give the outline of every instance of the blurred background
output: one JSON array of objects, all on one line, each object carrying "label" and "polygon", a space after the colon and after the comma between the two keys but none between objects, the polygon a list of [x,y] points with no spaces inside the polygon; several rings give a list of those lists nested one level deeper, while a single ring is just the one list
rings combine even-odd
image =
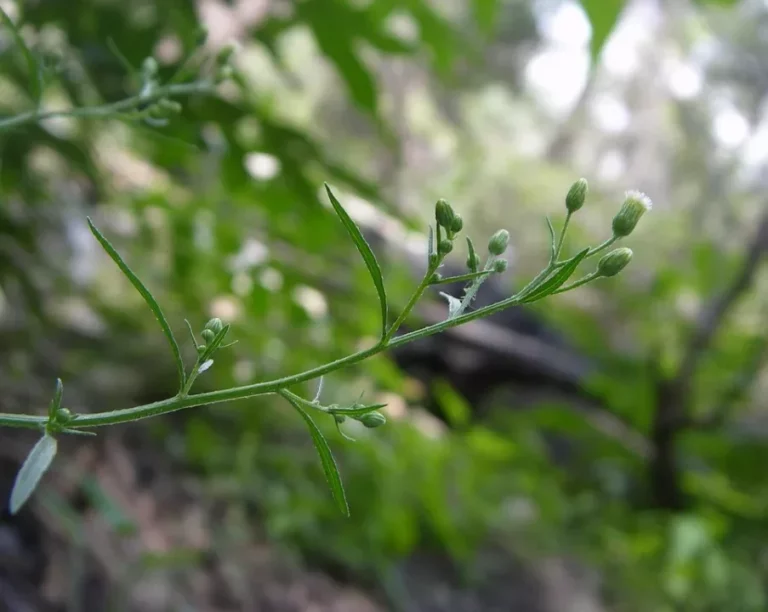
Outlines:
[{"label": "blurred background", "polygon": [[[123,121],[52,120],[0,132],[0,412],[45,414],[58,375],[65,381],[65,404],[78,412],[113,410],[167,398],[176,392],[176,370],[152,314],[88,232],[89,214],[156,295],[180,339],[186,317],[197,331],[214,315],[232,324],[233,346],[199,379],[196,390],[213,390],[299,372],[365,347],[378,332],[379,306],[368,273],[321,190],[326,180],[375,245],[394,311],[401,309],[423,272],[427,227],[439,197],[450,200],[479,246],[500,226],[512,234],[509,271],[482,287],[480,305],[508,296],[547,263],[546,214],[562,225],[565,193],[579,176],[590,180],[590,197],[572,221],[567,252],[603,242],[627,188],[645,191],[655,203],[628,242],[636,257],[622,275],[403,347],[326,377],[325,402],[386,401],[387,426],[375,430],[347,427],[352,444],[321,419],[347,488],[352,518],[338,513],[303,422],[289,406],[273,396],[213,406],[100,430],[97,438],[62,437],[55,465],[23,512],[0,517],[0,609],[12,611],[317,611],[748,612],[768,609],[768,367],[768,275],[762,263],[768,250],[768,4],[762,0],[132,0],[3,0],[3,8],[45,65],[44,107],[92,106],[136,94],[129,68],[154,55],[167,79],[200,42],[200,26],[208,27],[207,50],[237,41],[236,80],[221,85],[220,95],[182,98],[183,111],[164,127]],[[29,68],[8,27],[0,31],[0,113],[9,116],[31,109]],[[37,437],[31,430],[0,431],[0,498],[7,500],[15,473]],[[446,305],[433,290],[407,323],[410,329],[445,317]],[[311,398],[317,381],[293,390]],[[450,260],[461,269],[465,255],[457,251]]]}]

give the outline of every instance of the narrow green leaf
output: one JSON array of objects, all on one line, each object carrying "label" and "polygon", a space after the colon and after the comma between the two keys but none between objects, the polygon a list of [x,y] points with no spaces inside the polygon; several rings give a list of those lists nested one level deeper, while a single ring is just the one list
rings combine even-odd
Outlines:
[{"label": "narrow green leaf", "polygon": [[499,0],[473,0],[472,5],[474,17],[479,27],[484,34],[491,34],[497,22],[500,8],[500,4]]},{"label": "narrow green leaf", "polygon": [[468,249],[468,262],[470,270],[474,273],[478,272],[477,263],[478,259],[474,245],[470,237],[466,236],[467,245]]},{"label": "narrow green leaf", "polygon": [[605,44],[618,21],[621,13],[624,7],[624,0],[581,0],[582,6],[590,22],[592,33],[590,44],[590,49],[593,63],[596,62]]},{"label": "narrow green leaf", "polygon": [[20,49],[26,61],[29,75],[30,87],[30,91],[32,98],[38,104],[42,93],[41,88],[40,71],[36,57],[28,47],[16,26],[4,10],[0,7],[0,19],[11,32],[15,43]]},{"label": "narrow green leaf", "polygon": [[113,39],[109,37],[106,42],[108,48],[116,58],[130,76],[138,81],[140,79],[138,72],[117,46]]},{"label": "narrow green leaf", "polygon": [[532,288],[525,294],[521,298],[520,303],[529,303],[543,298],[549,295],[560,287],[568,280],[579,265],[589,252],[589,248],[588,247],[572,258],[564,265],[556,271],[554,275],[545,280],[540,284]]},{"label": "narrow green leaf", "polygon": [[40,480],[51,464],[56,454],[57,448],[57,440],[46,433],[33,447],[17,475],[10,497],[10,514],[16,514],[29,498],[37,486]]},{"label": "narrow green leaf", "polygon": [[436,254],[435,248],[434,235],[434,231],[430,223],[428,234],[428,247],[427,268],[429,268],[431,264],[431,259],[434,254]]},{"label": "narrow green leaf", "polygon": [[184,387],[186,380],[185,369],[179,346],[167,321],[158,303],[149,291],[123,260],[111,244],[94,225],[91,219],[87,217],[89,228],[104,249],[141,295],[157,319],[170,345],[177,368],[180,381],[180,389]]},{"label": "narrow green leaf", "polygon": [[358,227],[350,217],[336,198],[326,182],[325,187],[334,209],[353,240],[365,263],[369,271],[377,291],[381,307],[382,325],[382,337],[386,336],[387,328],[388,308],[386,295],[381,270],[374,254]]},{"label": "narrow green leaf", "polygon": [[555,261],[557,244],[556,246],[556,233],[548,215],[546,218],[547,225],[549,230],[551,243],[550,248],[550,264],[553,264]]},{"label": "narrow green leaf", "polygon": [[342,513],[349,518],[350,512],[339,471],[329,446],[321,432],[313,420],[297,401],[287,393],[280,393],[299,413],[306,423],[318,453],[327,480],[333,497]]},{"label": "narrow green leaf", "polygon": [[50,403],[49,408],[48,415],[51,420],[55,419],[56,413],[60,407],[63,393],[63,384],[60,378],[57,378],[56,386],[55,390],[54,395]]}]

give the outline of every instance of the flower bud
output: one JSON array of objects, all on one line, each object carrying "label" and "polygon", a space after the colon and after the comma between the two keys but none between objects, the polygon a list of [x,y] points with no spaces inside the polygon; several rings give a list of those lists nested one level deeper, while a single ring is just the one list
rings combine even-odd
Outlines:
[{"label": "flower bud", "polygon": [[437,283],[441,281],[443,277],[440,273],[433,273],[431,277],[430,278],[430,283]]},{"label": "flower bud", "polygon": [[65,424],[70,423],[75,417],[69,409],[65,408],[61,408],[56,411],[55,419],[58,423]]},{"label": "flower bud", "polygon": [[460,215],[456,212],[452,223],[450,229],[453,233],[457,233],[461,231],[463,227],[463,220]]},{"label": "flower bud", "polygon": [[648,196],[641,192],[637,191],[628,191],[625,195],[625,199],[620,210],[613,219],[612,224],[613,233],[615,237],[625,237],[631,234],[643,214],[652,208],[652,202]]},{"label": "flower bud", "polygon": [[385,424],[386,420],[385,416],[379,412],[371,412],[362,416],[358,419],[365,427],[370,428],[375,428]]},{"label": "flower bud", "polygon": [[567,194],[565,200],[566,207],[569,213],[574,213],[582,207],[585,201],[588,190],[588,184],[586,179],[581,178],[572,185]]},{"label": "flower bud", "polygon": [[211,318],[206,324],[204,329],[209,330],[216,334],[220,333],[223,329],[224,325],[220,318]]},{"label": "flower bud", "polygon": [[346,420],[346,416],[338,414],[334,414],[334,419],[337,424],[341,424],[345,422]]},{"label": "flower bud", "polygon": [[451,252],[453,248],[453,245],[451,241],[447,239],[440,240],[438,247],[438,252],[441,254],[447,254]]},{"label": "flower bud", "polygon": [[597,275],[603,277],[611,277],[616,275],[628,265],[632,258],[633,254],[632,250],[623,246],[614,250],[603,256],[599,261],[597,267]]},{"label": "flower bud", "polygon": [[177,101],[166,98],[163,98],[158,101],[157,106],[168,114],[179,114],[182,110],[182,105]]},{"label": "flower bud", "polygon": [[438,224],[446,229],[450,230],[452,226],[455,216],[453,209],[447,201],[443,199],[439,199],[435,206],[435,217]]},{"label": "flower bud", "polygon": [[510,237],[507,230],[502,229],[496,232],[489,241],[488,246],[489,252],[494,255],[502,255],[507,248]]},{"label": "flower bud", "polygon": [[496,273],[503,273],[508,268],[508,263],[506,259],[499,259],[493,262],[493,271]]},{"label": "flower bud", "polygon": [[430,267],[434,267],[437,266],[438,262],[438,254],[436,253],[431,253],[428,258],[428,262]]},{"label": "flower bud", "polygon": [[216,336],[216,333],[211,330],[206,328],[201,333],[201,335],[203,339],[206,343],[209,343],[213,341]]},{"label": "flower bud", "polygon": [[152,56],[145,58],[142,64],[142,73],[145,79],[149,79],[155,77],[159,69],[157,61]]}]

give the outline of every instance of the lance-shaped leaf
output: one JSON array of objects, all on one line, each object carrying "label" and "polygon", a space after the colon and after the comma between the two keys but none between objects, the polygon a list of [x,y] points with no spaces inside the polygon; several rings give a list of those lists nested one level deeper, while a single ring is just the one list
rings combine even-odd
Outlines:
[{"label": "lance-shaped leaf", "polygon": [[56,418],[56,414],[60,407],[63,393],[63,384],[60,378],[57,378],[56,386],[55,390],[54,395],[50,403],[48,412],[49,420],[52,421]]},{"label": "lance-shaped leaf", "polygon": [[578,266],[587,255],[590,249],[586,248],[567,262],[552,275],[541,283],[533,287],[520,298],[520,303],[529,303],[543,298],[551,294],[563,285],[571,276]]},{"label": "lance-shaped leaf", "polygon": [[36,104],[39,102],[42,93],[41,70],[36,57],[26,44],[17,27],[4,10],[0,7],[0,19],[3,23],[10,31],[13,37],[15,43],[23,54],[29,75],[29,83],[31,95]]},{"label": "lance-shaped leaf", "polygon": [[363,259],[369,271],[377,291],[380,303],[382,322],[382,338],[386,335],[387,329],[388,307],[386,294],[382,274],[379,265],[373,252],[358,227],[341,205],[332,192],[328,184],[325,184],[326,191],[333,207],[355,244]]},{"label": "lance-shaped leaf", "polygon": [[94,225],[91,219],[87,218],[89,228],[106,252],[141,295],[157,319],[170,346],[177,368],[180,381],[180,390],[184,387],[186,376],[184,365],[179,346],[175,338],[168,322],[159,305],[151,293],[123,260],[116,250]]},{"label": "lance-shaped leaf", "polygon": [[57,452],[57,440],[46,433],[33,447],[17,475],[10,497],[10,513],[15,515],[33,493],[40,480],[51,464]]},{"label": "lance-shaped leaf", "polygon": [[547,215],[546,220],[550,236],[550,264],[554,264],[557,253],[556,252],[557,247],[556,244],[556,234],[553,226],[549,217]]},{"label": "lance-shaped leaf", "polygon": [[350,512],[342,482],[336,463],[329,446],[323,435],[311,417],[294,398],[293,394],[285,392],[279,392],[297,411],[302,417],[306,423],[321,461],[322,466],[333,497],[342,513],[346,516],[350,516]]}]

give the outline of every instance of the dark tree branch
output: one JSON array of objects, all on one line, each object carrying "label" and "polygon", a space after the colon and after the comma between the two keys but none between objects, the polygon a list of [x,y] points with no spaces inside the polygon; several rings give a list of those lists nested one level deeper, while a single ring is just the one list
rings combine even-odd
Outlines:
[{"label": "dark tree branch", "polygon": [[768,212],[767,208],[749,245],[741,268],[731,283],[702,310],[687,346],[678,373],[671,379],[662,379],[657,383],[656,406],[651,434],[654,453],[649,472],[650,481],[655,505],[661,508],[676,510],[683,508],[685,503],[680,481],[680,473],[676,449],[677,439],[682,430],[691,424],[688,413],[691,384],[701,359],[708,349],[731,309],[751,287],[759,265],[768,252]]}]

